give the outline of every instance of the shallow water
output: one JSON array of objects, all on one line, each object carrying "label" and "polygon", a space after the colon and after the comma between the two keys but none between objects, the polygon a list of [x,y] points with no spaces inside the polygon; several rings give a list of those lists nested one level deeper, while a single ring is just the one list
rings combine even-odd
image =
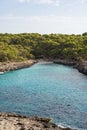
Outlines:
[{"label": "shallow water", "polygon": [[67,126],[73,127],[74,128],[78,128],[78,130],[87,130],[87,76],[84,75],[80,73],[75,69],[71,67],[60,65],[51,63],[41,62],[43,63],[38,63],[29,68],[19,70],[6,73],[2,75],[0,75],[0,111],[3,112],[14,112],[31,116],[36,115],[36,116],[47,117],[51,117],[55,123],[60,124]]}]

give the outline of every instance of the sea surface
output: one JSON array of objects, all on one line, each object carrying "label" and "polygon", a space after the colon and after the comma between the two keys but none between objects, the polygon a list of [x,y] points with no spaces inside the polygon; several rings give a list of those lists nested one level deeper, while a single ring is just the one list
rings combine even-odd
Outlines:
[{"label": "sea surface", "polygon": [[72,68],[72,67],[61,65],[56,64],[48,62],[40,62],[28,68],[22,69],[15,71],[8,72],[0,75],[0,112],[15,112],[19,114],[22,114],[30,116],[51,117],[56,124],[61,125],[66,127],[68,126],[74,128],[78,128],[78,130],[87,130],[87,76],[84,75],[78,72],[78,70]]}]

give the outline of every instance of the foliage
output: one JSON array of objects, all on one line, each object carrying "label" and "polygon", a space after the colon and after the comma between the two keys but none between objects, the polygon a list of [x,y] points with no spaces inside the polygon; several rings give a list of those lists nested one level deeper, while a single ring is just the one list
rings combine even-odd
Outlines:
[{"label": "foliage", "polygon": [[86,32],[81,35],[77,35],[71,34],[73,35],[59,34],[46,34],[42,35],[37,33],[31,33],[13,34],[4,34],[0,33],[0,62],[7,61],[12,61],[27,60],[33,58],[52,58],[50,59],[58,58],[65,59],[76,60],[80,60],[82,59],[87,60],[87,32]]}]

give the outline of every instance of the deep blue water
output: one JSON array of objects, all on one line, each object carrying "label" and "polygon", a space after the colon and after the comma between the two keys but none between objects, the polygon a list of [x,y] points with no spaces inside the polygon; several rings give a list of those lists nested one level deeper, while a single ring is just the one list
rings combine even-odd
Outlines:
[{"label": "deep blue water", "polygon": [[87,130],[87,76],[84,75],[80,73],[75,69],[71,67],[55,64],[51,63],[47,63],[43,62],[44,63],[38,63],[29,68],[19,70],[5,73],[6,74],[0,75],[0,111],[3,112],[15,112],[21,114],[32,116],[51,117],[56,124],[60,123],[64,125],[64,124],[74,128],[78,128],[78,130]]}]

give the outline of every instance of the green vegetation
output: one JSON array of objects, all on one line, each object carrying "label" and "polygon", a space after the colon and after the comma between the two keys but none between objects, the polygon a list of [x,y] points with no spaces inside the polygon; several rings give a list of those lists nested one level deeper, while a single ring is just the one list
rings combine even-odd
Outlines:
[{"label": "green vegetation", "polygon": [[9,61],[18,61],[30,59],[37,58],[50,58],[54,59],[57,58],[62,59],[79,60],[83,60],[81,59],[87,60],[87,32],[86,32],[81,35],[76,35],[56,34],[51,34],[47,35],[47,34],[42,35],[37,33],[31,33],[13,34],[4,34],[0,33],[0,62]]}]

